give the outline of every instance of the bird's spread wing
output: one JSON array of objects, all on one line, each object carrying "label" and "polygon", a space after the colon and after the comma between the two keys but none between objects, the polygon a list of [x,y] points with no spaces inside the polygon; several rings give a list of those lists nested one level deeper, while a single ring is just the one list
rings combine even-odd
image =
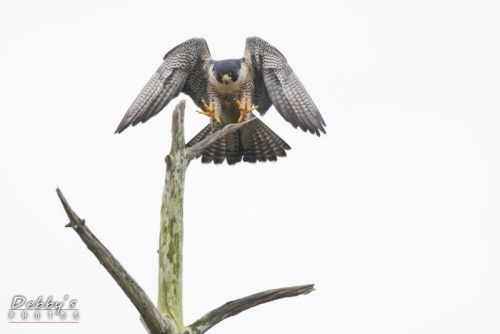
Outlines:
[{"label": "bird's spread wing", "polygon": [[130,107],[114,133],[120,133],[131,125],[134,126],[141,122],[145,122],[158,113],[174,98],[182,91],[189,95],[195,101],[199,100],[205,96],[207,89],[206,69],[210,62],[211,58],[209,50],[205,40],[201,38],[193,38],[179,45],[167,53],[162,64],[145,86]]},{"label": "bird's spread wing", "polygon": [[246,62],[250,61],[254,72],[254,94],[252,102],[259,106],[259,113],[264,114],[272,104],[283,117],[287,121],[291,123],[295,128],[299,127],[304,131],[308,131],[320,135],[319,131],[326,133],[324,127],[326,125],[320,113],[307,92],[287,62],[284,56],[274,47],[265,41],[257,37],[250,37],[246,39],[245,58]]}]

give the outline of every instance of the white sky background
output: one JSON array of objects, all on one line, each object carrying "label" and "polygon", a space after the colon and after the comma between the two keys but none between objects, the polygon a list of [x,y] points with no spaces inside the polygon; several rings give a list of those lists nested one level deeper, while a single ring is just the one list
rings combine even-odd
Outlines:
[{"label": "white sky background", "polygon": [[[0,301],[6,316],[0,323],[1,333],[143,333],[138,312],[74,232],[63,227],[68,221],[54,190],[58,185],[75,210],[156,303],[157,295],[157,254],[160,204],[164,177],[164,156],[169,152],[171,112],[182,94],[150,121],[116,135],[112,134],[125,112],[170,49],[190,37],[205,37],[214,59],[241,58],[247,36],[260,36],[276,46],[286,57],[326,119],[328,135],[317,138],[287,124],[272,107],[262,120],[292,146],[289,156],[274,163],[212,166],[193,161],[188,170],[185,194],[184,277],[184,320],[187,325],[227,301],[272,288],[315,283],[317,292],[263,305],[221,322],[210,333],[500,333],[500,133],[500,1],[315,1],[293,2],[253,1],[248,3],[232,1],[0,1],[0,242],[1,246]],[[72,330],[14,329],[8,326],[7,311],[16,293],[35,300],[39,295],[61,300],[65,294],[77,299],[82,322]],[[207,122],[189,99],[186,112],[187,139],[193,137]]]}]

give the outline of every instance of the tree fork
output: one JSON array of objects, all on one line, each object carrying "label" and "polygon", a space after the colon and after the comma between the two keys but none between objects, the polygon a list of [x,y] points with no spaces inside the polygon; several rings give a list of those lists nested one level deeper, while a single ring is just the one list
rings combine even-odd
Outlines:
[{"label": "tree fork", "polygon": [[71,208],[61,191],[57,188],[57,193],[70,221],[67,227],[72,227],[89,249],[115,280],[140,313],[142,322],[150,334],[200,334],[204,333],[222,320],[255,306],[268,302],[287,297],[293,297],[314,291],[314,284],[269,290],[229,302],[210,312],[186,328],[183,323],[182,312],[182,258],[183,226],[183,201],[185,174],[190,161],[200,154],[203,150],[225,134],[235,131],[252,120],[229,125],[189,148],[186,147],[184,137],[184,121],[185,101],[181,100],[174,110],[173,114],[171,151],[166,157],[166,173],[162,200],[159,245],[158,300],[157,309],[145,293],[118,261],[95,236],[84,222]]}]

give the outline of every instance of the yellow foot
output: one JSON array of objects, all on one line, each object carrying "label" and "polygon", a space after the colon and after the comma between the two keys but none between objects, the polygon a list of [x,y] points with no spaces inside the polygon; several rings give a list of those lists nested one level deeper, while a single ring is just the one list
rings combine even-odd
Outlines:
[{"label": "yellow foot", "polygon": [[221,123],[220,119],[219,118],[216,113],[215,108],[215,102],[211,102],[211,104],[209,107],[203,98],[201,101],[206,111],[204,112],[200,111],[196,111],[199,113],[205,115],[214,119],[219,123]]},{"label": "yellow foot", "polygon": [[257,110],[258,108],[258,106],[254,106],[250,108],[249,103],[249,96],[247,95],[245,95],[243,105],[238,99],[236,102],[240,111],[240,116],[238,120],[238,123],[242,121],[246,115],[252,113],[253,110]]}]

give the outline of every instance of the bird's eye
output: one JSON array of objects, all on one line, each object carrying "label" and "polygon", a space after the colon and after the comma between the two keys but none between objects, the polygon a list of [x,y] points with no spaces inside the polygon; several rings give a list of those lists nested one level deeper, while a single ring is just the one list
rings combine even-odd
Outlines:
[{"label": "bird's eye", "polygon": [[230,73],[231,77],[233,75],[233,71],[231,71]]}]

